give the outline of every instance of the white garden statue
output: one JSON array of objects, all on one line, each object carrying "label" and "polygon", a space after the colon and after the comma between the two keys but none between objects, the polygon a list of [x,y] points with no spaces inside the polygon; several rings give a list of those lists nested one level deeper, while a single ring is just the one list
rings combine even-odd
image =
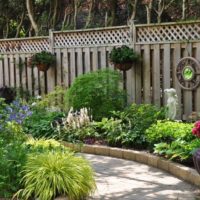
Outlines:
[{"label": "white garden statue", "polygon": [[178,99],[176,91],[174,88],[169,88],[171,89],[165,89],[164,91],[167,98],[167,105],[166,103],[167,111],[167,118],[172,119],[170,120],[175,120],[176,116],[177,110]]}]

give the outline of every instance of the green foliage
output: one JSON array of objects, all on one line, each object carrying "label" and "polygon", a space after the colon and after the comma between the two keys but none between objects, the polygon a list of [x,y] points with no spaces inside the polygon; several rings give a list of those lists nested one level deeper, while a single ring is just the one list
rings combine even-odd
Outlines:
[{"label": "green foliage", "polygon": [[35,153],[33,152],[38,153],[40,153],[48,151],[60,151],[65,152],[63,151],[69,152],[70,150],[64,146],[59,142],[53,139],[44,139],[46,138],[35,139],[31,137],[25,142],[25,144],[28,150],[28,152]]},{"label": "green foliage", "polygon": [[155,153],[165,157],[166,158],[180,162],[188,163],[189,161],[191,164],[192,156],[192,155],[197,148],[199,148],[200,144],[200,140],[198,139],[194,139],[190,141],[186,141],[179,138],[174,141],[173,140],[170,144],[165,142],[159,143],[155,145],[154,152]]},{"label": "green foliage", "polygon": [[164,119],[165,115],[164,109],[160,109],[152,105],[147,104],[139,105],[133,104],[127,108],[122,112],[118,112],[120,111],[114,113],[115,117],[115,119],[109,119],[111,120],[103,119],[99,124],[100,127],[105,135],[106,139],[109,143],[110,144],[116,146],[122,146],[138,148],[145,148],[147,144],[145,132],[146,128],[147,129],[154,123],[159,119]]},{"label": "green foliage", "polygon": [[20,173],[24,164],[26,160],[26,148],[23,144],[26,138],[22,131],[22,129],[20,125],[16,123],[12,122],[13,123],[10,122],[1,130],[0,135],[0,187],[0,197],[3,197],[8,198],[12,196],[14,192],[16,192],[20,187],[21,174]]},{"label": "green foliage", "polygon": [[139,55],[132,49],[127,46],[124,45],[120,47],[114,47],[111,52],[110,55],[110,61],[114,63],[130,63],[134,62],[139,61]]},{"label": "green foliage", "polygon": [[24,185],[24,189],[19,190],[16,196],[23,199],[28,199],[32,197],[44,200],[49,200],[61,195],[67,196],[70,199],[74,200],[78,200],[86,198],[90,193],[94,192],[95,188],[96,188],[93,171],[88,162],[84,159],[80,157],[75,157],[72,153],[56,152],[45,152],[41,154],[31,154],[29,155],[25,166],[23,172],[23,177],[22,182]]},{"label": "green foliage", "polygon": [[32,115],[24,121],[23,126],[25,133],[30,134],[34,137],[39,137],[37,138],[46,137],[54,137],[58,136],[58,131],[52,126],[52,122],[55,120],[60,118],[64,116],[65,115],[61,112],[51,112],[47,110],[39,109],[35,109],[37,110],[34,110]]},{"label": "green foliage", "polygon": [[161,142],[165,142],[169,143],[178,138],[186,141],[190,141],[195,138],[191,133],[191,132],[193,125],[190,123],[186,123],[170,121],[158,121],[158,122],[154,124],[148,129],[146,131],[147,140],[151,145],[156,144]]},{"label": "green foliage", "polygon": [[32,65],[43,64],[50,65],[54,63],[55,63],[56,58],[54,57],[56,56],[51,53],[46,51],[42,51],[38,53],[36,53],[34,54],[31,59],[32,63]]},{"label": "green foliage", "polygon": [[66,106],[63,99],[66,92],[66,89],[64,87],[60,86],[56,86],[54,90],[51,92],[43,96],[42,97],[40,101],[37,101],[36,107],[39,109],[43,109],[48,107],[52,108],[51,107],[58,109],[56,110],[62,110],[62,111],[66,110]]},{"label": "green foliage", "polygon": [[65,100],[67,101],[68,109],[72,106],[75,110],[79,110],[85,107],[91,109],[93,118],[96,120],[100,120],[104,117],[111,117],[111,111],[122,110],[124,106],[125,94],[119,87],[119,83],[121,82],[121,77],[119,73],[115,71],[109,70],[98,71],[89,73],[82,75],[75,79],[72,85],[67,91]]}]

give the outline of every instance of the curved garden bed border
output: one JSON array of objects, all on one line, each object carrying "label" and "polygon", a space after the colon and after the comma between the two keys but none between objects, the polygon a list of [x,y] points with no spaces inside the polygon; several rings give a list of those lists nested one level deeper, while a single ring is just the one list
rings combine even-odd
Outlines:
[{"label": "curved garden bed border", "polygon": [[148,165],[168,172],[173,175],[181,179],[199,187],[200,187],[200,175],[193,169],[174,162],[165,159],[145,152],[133,150],[116,148],[104,146],[96,145],[78,144],[74,144],[65,142],[61,142],[65,145],[64,146],[68,147],[77,152],[107,156],[123,159],[134,161]]}]

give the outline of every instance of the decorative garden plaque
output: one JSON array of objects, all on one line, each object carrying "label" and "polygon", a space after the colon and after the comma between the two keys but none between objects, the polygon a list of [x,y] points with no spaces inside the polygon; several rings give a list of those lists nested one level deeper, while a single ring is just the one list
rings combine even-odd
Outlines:
[{"label": "decorative garden plaque", "polygon": [[179,83],[180,86],[184,89],[189,90],[193,90],[198,87],[198,86],[200,83],[200,62],[194,58],[192,57],[183,57],[179,62],[176,68],[176,73],[177,79]]}]

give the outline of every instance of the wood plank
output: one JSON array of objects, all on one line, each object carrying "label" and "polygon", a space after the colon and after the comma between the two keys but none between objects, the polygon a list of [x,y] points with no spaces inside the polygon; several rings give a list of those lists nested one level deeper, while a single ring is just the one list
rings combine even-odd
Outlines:
[{"label": "wood plank", "polygon": [[176,90],[176,91],[178,98],[177,113],[176,118],[180,120],[182,118],[181,101],[182,96],[181,92],[181,88],[178,82],[176,75],[176,67],[181,57],[181,45],[179,44],[175,44],[174,47],[174,53],[173,68],[173,86]]},{"label": "wood plank", "polygon": [[16,76],[15,74],[16,78],[16,87],[19,88],[21,84],[20,81],[20,74],[19,65],[20,59],[19,54],[15,54],[15,68]]},{"label": "wood plank", "polygon": [[84,48],[85,56],[85,73],[87,73],[91,71],[90,55],[90,48]]},{"label": "wood plank", "polygon": [[163,47],[164,51],[164,55],[162,56],[164,56],[163,60],[164,58],[163,69],[163,96],[164,96],[163,101],[163,105],[166,105],[167,99],[165,95],[164,95],[164,91],[165,89],[169,89],[170,87],[170,64],[171,66],[170,59],[171,59],[170,56],[170,44],[164,44]]},{"label": "wood plank", "polygon": [[11,87],[15,87],[15,76],[14,61],[14,55],[12,54],[10,54],[10,85]]},{"label": "wood plank", "polygon": [[[196,90],[195,101],[195,111],[198,113],[200,113],[200,85],[199,85]],[[198,58],[200,58],[200,44],[199,42],[197,47],[196,54],[196,58],[199,60]]]},{"label": "wood plank", "polygon": [[160,90],[161,86],[160,79],[160,45],[156,44],[158,45],[153,45],[154,49],[153,56],[152,75],[154,76],[152,76],[153,92],[153,101],[154,105],[158,106],[159,108],[161,104],[161,97]]},{"label": "wood plank", "polygon": [[61,49],[57,49],[55,50],[56,56],[56,69],[57,79],[56,77],[57,82],[56,85],[61,85],[62,83],[62,77],[60,76],[62,76],[61,72],[62,70],[61,55]]},{"label": "wood plank", "polygon": [[22,72],[21,70],[21,74],[22,88],[25,90],[27,90],[26,85],[26,60],[25,59],[26,55],[25,54],[21,54],[20,56],[21,60],[21,67],[20,65]]},{"label": "wood plank", "polygon": [[70,87],[69,86],[69,70],[68,55],[68,49],[62,49],[63,57],[63,83],[66,88]]},{"label": "wood plank", "polygon": [[4,79],[3,66],[3,59],[4,58],[0,59],[0,87],[3,87],[4,85]]},{"label": "wood plank", "polygon": [[76,64],[75,59],[75,50],[76,49],[72,48],[68,51],[70,51],[70,69],[71,83],[72,84],[76,77],[76,70],[75,67],[76,69],[75,62]]},{"label": "wood plank", "polygon": [[126,78],[127,76],[126,85],[128,96],[128,102],[127,102],[129,105],[136,102],[136,96],[135,92],[136,90],[136,85],[135,80],[136,82],[135,66],[134,65],[131,69],[126,72]]},{"label": "wood plank", "polygon": [[39,85],[40,89],[40,94],[43,95],[45,94],[45,72],[40,71],[39,74],[39,83],[40,81]]},{"label": "wood plank", "polygon": [[107,67],[106,64],[106,48],[104,47],[100,47],[99,49],[100,53],[101,57],[100,55],[101,63],[100,61],[101,65],[101,67],[100,65],[101,69],[105,69]]},{"label": "wood plank", "polygon": [[109,59],[109,55],[113,48],[114,47],[107,47],[106,49],[108,52],[108,59],[107,57],[108,61],[108,65],[109,69],[115,70],[114,69],[114,64],[111,63]]},{"label": "wood plank", "polygon": [[77,72],[78,76],[83,74],[83,60],[82,56],[83,56],[82,52],[82,48],[77,48],[76,53],[77,51]]},{"label": "wood plank", "polygon": [[[192,91],[187,90],[183,90],[183,108],[184,112],[183,115],[183,119],[188,119],[188,116],[191,115],[192,111]],[[192,47],[191,43],[187,45],[186,48],[184,52],[184,56],[191,56],[192,54]]]},{"label": "wood plank", "polygon": [[[142,102],[142,68],[141,63],[136,63],[134,67],[135,67],[135,71],[136,75],[135,80],[136,78],[136,87],[135,85],[136,93],[135,91],[136,95],[135,93],[136,97],[136,102],[137,104],[141,104]],[[141,55],[141,47],[140,45],[136,45],[135,48],[136,52],[140,54],[138,55]]]},{"label": "wood plank", "polygon": [[[32,70],[33,72],[32,66],[28,66],[27,69],[27,79],[28,89],[31,95],[33,95],[33,89],[34,91],[33,86],[33,75]],[[27,57],[27,59],[30,59],[32,55],[33,54],[28,54]]]},{"label": "wood plank", "polygon": [[98,49],[99,48],[96,47],[92,48],[93,56],[92,63],[93,61],[92,65],[93,67],[93,71],[97,71],[98,69]]},{"label": "wood plank", "polygon": [[39,82],[38,69],[39,68],[35,67],[33,69],[33,80],[34,90],[34,94],[35,96],[39,95],[39,90],[40,90],[39,86]]},{"label": "wood plank", "polygon": [[151,78],[150,61],[150,45],[144,45],[144,55],[143,62],[144,60],[143,65],[144,63],[143,68],[143,83],[144,99],[144,103],[151,103]]},{"label": "wood plank", "polygon": [[9,88],[10,84],[9,69],[9,64],[8,59],[9,57],[6,53],[4,56],[4,70],[5,82],[5,86],[8,86]]}]

